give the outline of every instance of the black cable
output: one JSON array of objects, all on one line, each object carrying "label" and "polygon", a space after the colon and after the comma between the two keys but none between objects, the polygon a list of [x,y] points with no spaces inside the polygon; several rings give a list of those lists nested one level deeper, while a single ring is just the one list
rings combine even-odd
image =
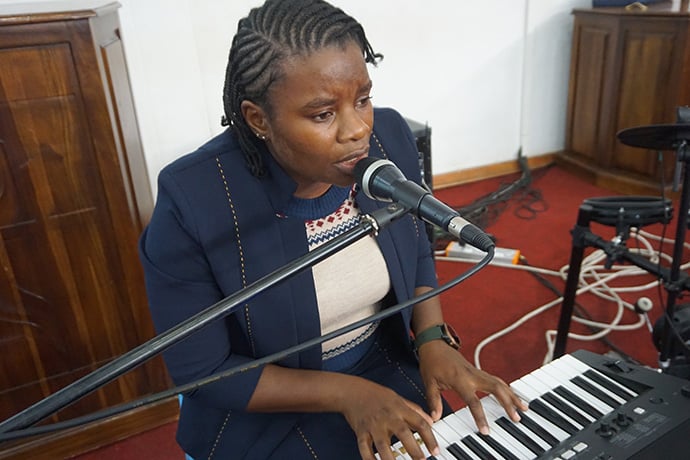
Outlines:
[{"label": "black cable", "polygon": [[60,422],[29,428],[0,433],[0,443],[16,439],[29,437],[80,426],[106,418],[149,404],[161,401],[182,393],[189,392],[231,376],[266,364],[278,361],[292,354],[300,352],[365,325],[382,320],[416,304],[438,295],[455,286],[476,273],[490,263],[494,256],[494,247],[476,264],[447,283],[407,301],[385,309],[375,314],[323,335],[281,351],[253,361],[248,364],[237,366],[219,373],[129,402],[115,406],[83,416]]},{"label": "black cable", "polygon": [[[522,150],[519,148],[517,160],[522,173],[518,179],[510,183],[503,183],[499,185],[498,189],[476,199],[470,204],[463,206],[452,206],[461,216],[484,230],[499,219],[498,218],[508,207],[511,201],[517,193],[518,207],[515,212],[518,217],[522,218],[530,211],[533,219],[538,212],[548,209],[548,205],[534,206],[540,202],[544,202],[540,191],[528,188],[533,181],[533,173],[529,168],[527,160],[522,154]],[[439,229],[435,229],[434,238],[434,250],[444,250],[453,239],[448,234]],[[542,169],[548,171],[550,165]]]},{"label": "black cable", "polygon": [[472,203],[463,207],[456,209],[461,216],[473,222],[477,222],[482,228],[486,228],[492,223],[496,221],[498,217],[507,207],[508,203],[516,192],[529,186],[532,182],[532,173],[520,148],[518,152],[518,162],[522,174],[519,179],[511,183],[502,183],[497,190],[478,198]]},{"label": "black cable", "polygon": [[544,199],[541,191],[529,188],[522,191],[520,195],[516,198],[517,202],[517,206],[514,211],[514,215],[519,218],[525,220],[531,220],[536,218],[538,213],[547,211],[549,208],[548,204]]}]

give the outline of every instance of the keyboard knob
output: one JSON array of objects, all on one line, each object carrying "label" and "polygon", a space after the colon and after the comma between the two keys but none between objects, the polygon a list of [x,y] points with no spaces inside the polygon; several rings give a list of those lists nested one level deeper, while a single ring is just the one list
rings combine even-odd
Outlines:
[{"label": "keyboard knob", "polygon": [[683,385],[685,386],[681,387],[681,394],[686,397],[690,398],[690,385]]},{"label": "keyboard knob", "polygon": [[621,427],[625,427],[629,426],[632,420],[625,414],[621,412],[617,413],[615,421],[617,425]]},{"label": "keyboard knob", "polygon": [[599,427],[596,431],[597,434],[604,438],[608,438],[612,437],[615,433],[615,429],[612,427],[610,423],[606,422],[602,422]]}]

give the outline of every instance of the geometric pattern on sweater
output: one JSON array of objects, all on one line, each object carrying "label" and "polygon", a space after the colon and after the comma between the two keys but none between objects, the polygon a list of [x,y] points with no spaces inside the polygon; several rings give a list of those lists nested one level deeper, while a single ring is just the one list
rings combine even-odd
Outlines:
[{"label": "geometric pattern on sweater", "polygon": [[352,191],[338,209],[327,216],[312,220],[305,221],[309,251],[357,226],[360,222],[359,211],[354,201],[353,192]]},{"label": "geometric pattern on sweater", "polygon": [[365,330],[360,333],[354,338],[344,343],[322,352],[322,360],[328,360],[332,358],[337,357],[353,349],[357,346],[362,344],[372,337],[378,326],[378,322],[368,324]]},{"label": "geometric pattern on sweater", "polygon": [[[364,319],[380,311],[381,301],[390,290],[390,281],[385,261],[375,238],[371,237],[364,237],[335,253],[312,267],[312,271],[318,304],[322,335],[326,334],[359,320]],[[305,228],[310,251],[357,225],[360,220],[360,213],[355,203],[353,191],[350,192],[340,206],[329,214],[319,218],[305,221]],[[354,364],[366,351],[372,337],[377,329],[379,323],[370,323],[326,341],[322,345],[322,359],[338,365],[328,367],[332,370],[344,369]]]}]

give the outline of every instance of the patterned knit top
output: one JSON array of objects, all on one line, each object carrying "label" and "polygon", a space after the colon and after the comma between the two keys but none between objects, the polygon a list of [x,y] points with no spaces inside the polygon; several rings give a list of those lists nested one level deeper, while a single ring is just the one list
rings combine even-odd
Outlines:
[{"label": "patterned knit top", "polygon": [[[374,237],[364,237],[315,265],[312,269],[319,311],[322,335],[374,314],[380,310],[380,302],[390,289],[390,282],[384,258]],[[354,201],[354,188],[332,186],[326,194],[314,199],[293,198],[288,209],[289,215],[304,218],[310,251],[357,226],[360,220],[360,213]],[[338,371],[347,369],[356,363],[372,345],[378,323],[371,323],[322,343],[323,369]]]}]

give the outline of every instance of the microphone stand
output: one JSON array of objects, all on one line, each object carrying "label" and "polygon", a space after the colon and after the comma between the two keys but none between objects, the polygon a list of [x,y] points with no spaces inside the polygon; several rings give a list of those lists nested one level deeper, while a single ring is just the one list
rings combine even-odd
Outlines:
[{"label": "microphone stand", "polygon": [[189,383],[178,386],[125,403],[109,407],[98,412],[47,425],[16,430],[8,433],[0,433],[0,443],[7,441],[73,428],[117,415],[130,410],[167,399],[174,396],[198,389],[203,386],[262,365],[275,362],[293,354],[300,352],[363,326],[385,319],[403,310],[440,294],[457,285],[488,265],[495,256],[495,248],[491,247],[480,261],[470,269],[445,284],[406,301],[384,309],[372,315],[353,322],[330,332],[313,338],[266,356],[254,360],[249,363],[237,366],[202,378]]},{"label": "microphone stand", "polygon": [[376,210],[369,215],[363,215],[359,225],[269,274],[193,316],[115,359],[109,363],[52,394],[20,412],[0,423],[0,433],[5,433],[27,427],[47,417],[125,373],[214,321],[231,313],[239,306],[270,287],[303,271],[368,235],[377,235],[378,231],[411,210],[396,203],[392,203],[387,206]]}]

